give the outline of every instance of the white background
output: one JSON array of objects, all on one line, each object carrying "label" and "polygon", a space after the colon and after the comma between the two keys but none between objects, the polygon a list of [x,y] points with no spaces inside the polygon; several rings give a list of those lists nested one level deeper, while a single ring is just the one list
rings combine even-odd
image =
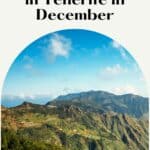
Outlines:
[{"label": "white background", "polygon": [[[51,32],[56,31],[63,29],[69,29],[76,28],[93,30],[106,35],[117,41],[127,49],[130,53],[136,60],[140,66],[144,74],[148,84],[148,89],[150,94],[150,58],[150,16],[149,18],[150,10],[150,0],[126,0],[126,6],[117,6],[115,7],[110,5],[104,6],[99,6],[93,7],[94,11],[98,12],[102,10],[106,12],[108,11],[110,12],[114,11],[115,15],[113,16],[111,21],[47,21],[37,21],[35,18],[35,10],[38,6],[40,8],[45,7],[45,5],[35,6],[25,6],[25,0],[1,0],[0,5],[0,91],[2,91],[2,86],[6,75],[8,71],[10,66],[21,51],[32,42],[38,38],[46,34]],[[71,10],[75,12],[76,11],[83,11],[87,9],[87,6],[75,7],[70,6],[66,7],[47,6],[48,11],[67,11]]]}]

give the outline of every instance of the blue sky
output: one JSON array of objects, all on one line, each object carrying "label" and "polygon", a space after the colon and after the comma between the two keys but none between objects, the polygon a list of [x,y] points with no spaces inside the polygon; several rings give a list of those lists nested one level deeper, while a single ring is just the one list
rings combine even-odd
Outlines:
[{"label": "blue sky", "polygon": [[83,91],[96,90],[104,90],[118,94],[132,93],[147,96],[147,93],[144,80],[141,72],[138,67],[135,61],[130,55],[123,47],[113,40],[105,36],[98,33],[93,32],[84,30],[65,30],[49,34],[37,40],[24,49],[20,55],[16,59],[12,65],[8,73],[4,83],[3,90],[3,95],[31,96],[38,95],[50,95],[51,97],[55,97],[59,95],[64,94]]}]

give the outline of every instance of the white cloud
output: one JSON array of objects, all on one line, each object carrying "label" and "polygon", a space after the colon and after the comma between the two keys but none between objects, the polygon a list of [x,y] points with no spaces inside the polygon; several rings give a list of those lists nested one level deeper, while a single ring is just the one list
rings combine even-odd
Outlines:
[{"label": "white cloud", "polygon": [[22,60],[24,64],[23,68],[27,70],[28,71],[32,71],[33,69],[33,61],[34,63],[33,58],[29,57],[31,56],[26,55],[24,56],[23,56]]},{"label": "white cloud", "polygon": [[117,49],[119,49],[123,47],[117,42],[113,40],[111,44],[112,46],[113,47]]},{"label": "white cloud", "polygon": [[106,77],[110,76],[113,77],[118,75],[122,73],[126,73],[128,70],[125,68],[121,67],[121,65],[119,64],[117,64],[113,66],[108,66],[101,71],[100,74]]},{"label": "white cloud", "polygon": [[118,87],[117,87],[111,91],[117,94],[126,94],[130,93],[140,95],[141,94],[139,90],[135,87],[132,85],[124,85],[126,86]]},{"label": "white cloud", "polygon": [[122,57],[122,58],[128,61],[129,59],[129,58],[126,52],[123,48],[120,49],[120,53]]},{"label": "white cloud", "polygon": [[111,43],[111,46],[120,52],[121,55],[123,59],[128,60],[129,60],[126,50],[124,50],[122,46],[117,42],[113,40]]},{"label": "white cloud", "polygon": [[63,36],[58,34],[55,34],[51,37],[49,45],[50,53],[52,55],[53,59],[58,56],[67,57],[69,56],[69,53],[72,48],[71,45],[71,40]]}]

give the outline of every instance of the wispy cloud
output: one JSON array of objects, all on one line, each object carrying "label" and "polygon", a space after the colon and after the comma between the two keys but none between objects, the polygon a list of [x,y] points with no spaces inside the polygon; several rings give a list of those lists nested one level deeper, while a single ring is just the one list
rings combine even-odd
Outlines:
[{"label": "wispy cloud", "polygon": [[24,55],[22,60],[23,60],[24,63],[31,63],[29,64],[33,63],[33,58],[29,57],[31,56],[25,55]]},{"label": "wispy cloud", "polygon": [[113,40],[111,43],[112,47],[117,48],[115,49],[119,49],[123,47],[117,42]]},{"label": "wispy cloud", "polygon": [[125,49],[124,51],[124,48],[117,42],[113,40],[111,43],[111,46],[120,52],[120,56],[121,55],[123,59],[128,60],[129,60],[128,54],[127,53]]},{"label": "wispy cloud", "polygon": [[72,48],[72,43],[70,39],[58,34],[53,34],[51,38],[50,39],[48,47],[50,51],[50,56],[51,54],[50,58],[54,59],[58,56],[61,56],[66,58],[68,57],[70,52]]},{"label": "wispy cloud", "polygon": [[34,67],[30,64],[25,64],[24,67],[26,70],[32,70],[33,68]]},{"label": "wispy cloud", "polygon": [[132,85],[124,85],[126,86],[118,87],[117,87],[111,91],[117,94],[126,94],[130,93],[140,95],[141,94],[139,90],[135,87]]},{"label": "wispy cloud", "polygon": [[31,57],[27,55],[26,54],[23,58],[23,68],[29,75],[33,77],[33,76],[36,77],[34,76],[38,77],[42,75],[42,73],[38,67],[37,69],[34,65],[34,59]]},{"label": "wispy cloud", "polygon": [[22,60],[24,64],[23,68],[27,70],[32,70],[33,68],[33,61],[34,63],[33,58],[29,57],[31,56],[25,55]]},{"label": "wispy cloud", "polygon": [[117,64],[113,66],[108,66],[104,68],[104,69],[100,71],[100,77],[107,79],[112,79],[117,76],[123,73],[127,73],[129,71],[127,69],[122,67],[120,64]]}]

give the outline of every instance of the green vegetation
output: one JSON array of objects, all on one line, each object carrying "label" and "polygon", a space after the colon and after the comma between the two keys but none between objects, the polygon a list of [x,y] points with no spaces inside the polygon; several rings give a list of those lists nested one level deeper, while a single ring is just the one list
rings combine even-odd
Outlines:
[{"label": "green vegetation", "polygon": [[50,103],[47,105],[39,105],[26,102],[19,106],[12,108],[2,108],[2,150],[66,150],[128,150],[148,150],[148,120],[145,118],[140,118],[138,119],[126,114],[118,113],[111,111],[102,111],[87,103],[76,103],[67,100],[66,102],[60,103],[60,101]]},{"label": "green vegetation", "polygon": [[47,149],[54,150],[62,150],[64,149],[56,145],[47,144],[37,140],[38,141],[35,141],[32,139],[20,134],[16,134],[18,133],[12,130],[2,130],[2,144],[1,146],[2,150],[49,150]]}]

